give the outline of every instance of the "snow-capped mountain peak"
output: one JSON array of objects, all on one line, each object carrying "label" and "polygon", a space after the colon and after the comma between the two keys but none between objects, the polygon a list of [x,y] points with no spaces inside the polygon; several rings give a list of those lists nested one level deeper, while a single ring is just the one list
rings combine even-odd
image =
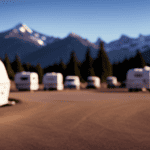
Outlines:
[{"label": "snow-capped mountain peak", "polygon": [[20,23],[17,25],[16,25],[14,29],[16,29],[23,33],[26,32],[30,33],[31,35],[33,32],[27,25],[23,23],[24,24]]},{"label": "snow-capped mountain peak", "polygon": [[[18,23],[20,24],[17,24],[14,28],[10,30],[9,34],[6,35],[5,38],[14,37],[21,39],[25,40],[23,41],[28,41],[32,43],[33,43],[38,46],[44,46],[48,43],[52,43],[55,39],[56,38],[49,37],[47,37],[42,34],[40,34],[36,32],[29,28],[26,24],[22,23]],[[48,38],[48,41],[47,39]]]}]

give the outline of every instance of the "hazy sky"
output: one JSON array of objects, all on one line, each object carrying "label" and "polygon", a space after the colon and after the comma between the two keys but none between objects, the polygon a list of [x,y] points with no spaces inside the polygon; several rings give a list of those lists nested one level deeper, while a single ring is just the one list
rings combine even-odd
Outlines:
[{"label": "hazy sky", "polygon": [[73,32],[79,35],[84,38],[86,38],[91,42],[96,42],[97,38],[99,37],[103,40],[108,43],[119,38],[123,34],[134,38],[139,36],[139,34],[146,35],[150,35],[150,18],[149,20],[150,13],[150,0],[21,0],[0,0],[0,32],[1,32],[14,27],[19,23],[25,23],[28,27],[33,29],[41,33],[52,36],[62,38],[66,37],[69,33]]}]

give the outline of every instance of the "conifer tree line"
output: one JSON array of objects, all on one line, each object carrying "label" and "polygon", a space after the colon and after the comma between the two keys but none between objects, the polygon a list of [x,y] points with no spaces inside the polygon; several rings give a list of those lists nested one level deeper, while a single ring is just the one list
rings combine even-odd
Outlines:
[{"label": "conifer tree line", "polygon": [[140,51],[138,49],[135,56],[130,58],[130,59],[125,58],[123,62],[119,62],[112,65],[110,62],[106,52],[105,53],[104,44],[102,40],[99,45],[99,50],[97,56],[98,57],[94,59],[91,57],[91,53],[90,48],[88,45],[85,57],[83,62],[80,62],[77,57],[75,52],[73,51],[71,52],[70,59],[67,64],[64,63],[62,59],[61,58],[59,64],[55,63],[51,66],[45,67],[47,68],[42,68],[40,63],[39,62],[36,66],[32,66],[29,62],[25,63],[22,64],[20,59],[18,55],[16,55],[14,62],[10,62],[7,54],[5,54],[5,56],[4,60],[1,59],[3,62],[6,68],[8,75],[11,80],[14,80],[15,74],[18,72],[24,71],[37,72],[39,76],[39,82],[41,85],[42,81],[43,75],[48,72],[59,72],[63,74],[64,78],[64,80],[67,75],[76,75],[80,77],[81,82],[86,82],[88,76],[96,76],[100,77],[102,83],[106,81],[106,77],[109,76],[116,76],[119,82],[126,80],[126,74],[129,69],[136,68],[145,68],[143,67],[147,65],[149,66],[150,64],[145,63],[145,61],[142,56]]}]

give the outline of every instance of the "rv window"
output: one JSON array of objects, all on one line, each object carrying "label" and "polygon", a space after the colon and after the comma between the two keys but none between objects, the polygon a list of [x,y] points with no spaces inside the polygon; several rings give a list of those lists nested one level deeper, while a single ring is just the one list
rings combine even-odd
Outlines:
[{"label": "rv window", "polygon": [[112,81],[112,79],[107,79],[108,82]]},{"label": "rv window", "polygon": [[74,81],[74,79],[66,79],[66,81]]},{"label": "rv window", "polygon": [[133,76],[138,77],[142,77],[142,74],[136,74]]},{"label": "rv window", "polygon": [[28,78],[26,77],[22,77],[21,80],[28,80]]}]

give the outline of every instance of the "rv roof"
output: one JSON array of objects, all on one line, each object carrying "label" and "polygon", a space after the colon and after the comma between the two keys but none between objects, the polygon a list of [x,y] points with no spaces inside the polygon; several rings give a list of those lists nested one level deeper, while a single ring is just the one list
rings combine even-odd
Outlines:
[{"label": "rv roof", "polygon": [[66,79],[69,79],[78,78],[78,76],[66,76]]},{"label": "rv roof", "polygon": [[141,68],[134,68],[134,71],[140,71],[140,72],[144,70]]},{"label": "rv roof", "polygon": [[96,79],[94,78],[99,79],[99,77],[95,76],[88,76],[87,80],[88,79]]},{"label": "rv roof", "polygon": [[47,76],[51,75],[55,75],[59,74],[55,72],[52,72],[44,74]]},{"label": "rv roof", "polygon": [[108,76],[107,79],[117,78],[115,76]]}]

